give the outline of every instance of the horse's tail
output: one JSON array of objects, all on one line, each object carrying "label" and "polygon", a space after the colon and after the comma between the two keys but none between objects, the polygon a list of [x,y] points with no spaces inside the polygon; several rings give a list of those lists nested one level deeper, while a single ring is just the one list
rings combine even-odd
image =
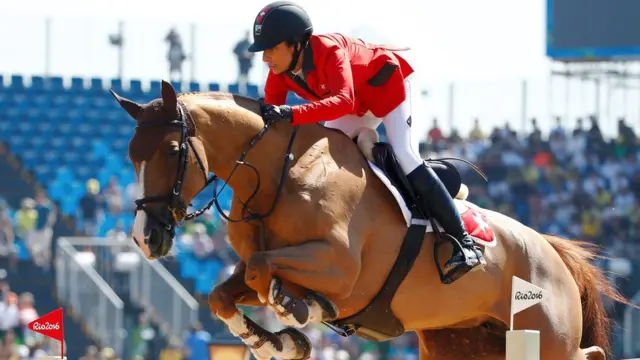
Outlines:
[{"label": "horse's tail", "polygon": [[582,326],[583,330],[580,347],[584,349],[593,346],[600,346],[608,355],[610,351],[610,340],[611,324],[599,293],[601,293],[612,299],[621,303],[633,306],[612,285],[601,270],[590,262],[599,257],[597,253],[598,247],[590,243],[579,241],[562,239],[551,235],[543,235],[560,256],[572,275],[578,286],[582,305],[583,322]]}]

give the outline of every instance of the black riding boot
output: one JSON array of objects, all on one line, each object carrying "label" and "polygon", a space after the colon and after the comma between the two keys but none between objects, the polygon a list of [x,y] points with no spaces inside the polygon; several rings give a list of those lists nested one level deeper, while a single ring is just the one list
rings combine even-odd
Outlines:
[{"label": "black riding boot", "polygon": [[448,191],[431,167],[425,163],[406,175],[418,198],[418,205],[423,211],[436,219],[446,232],[443,236],[452,236],[461,244],[462,249],[455,245],[452,257],[444,266],[443,271],[445,278],[444,282],[448,284],[453,282],[481,263],[486,263],[480,249],[466,231],[459,213]]}]

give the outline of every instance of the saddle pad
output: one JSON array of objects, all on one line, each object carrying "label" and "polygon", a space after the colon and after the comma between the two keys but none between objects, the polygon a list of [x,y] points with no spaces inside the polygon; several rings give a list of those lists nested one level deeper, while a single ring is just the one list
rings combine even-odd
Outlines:
[{"label": "saddle pad", "polygon": [[[494,232],[490,227],[484,215],[480,212],[478,207],[468,201],[455,199],[453,200],[462,218],[468,233],[473,237],[475,241],[481,245],[488,247],[493,247],[497,245]],[[369,165],[378,178],[384,183],[395,199],[404,217],[407,227],[411,226],[411,213],[406,203],[400,193],[387,177],[381,169],[372,162],[368,161]],[[426,233],[434,231],[430,222],[427,222]],[[443,231],[442,227],[438,224],[438,230]]]}]

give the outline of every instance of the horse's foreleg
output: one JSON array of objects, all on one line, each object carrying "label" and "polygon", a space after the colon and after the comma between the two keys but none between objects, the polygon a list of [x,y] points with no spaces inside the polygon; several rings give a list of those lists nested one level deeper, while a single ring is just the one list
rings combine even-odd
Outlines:
[{"label": "horse's foreleg", "polygon": [[[338,316],[338,311],[330,299],[343,299],[351,295],[360,270],[360,264],[357,257],[351,255],[347,247],[330,241],[312,240],[299,245],[272,250],[254,253],[247,265],[245,280],[248,286],[255,290],[262,301],[267,302],[275,311],[280,321],[287,325],[302,327],[311,322],[318,322],[332,320]],[[285,288],[281,281],[284,281],[295,286]],[[297,292],[295,287],[300,287],[304,289]]]},{"label": "horse's foreleg", "polygon": [[275,358],[284,359],[304,359],[308,358],[311,348],[309,343],[305,336],[294,329],[285,329],[277,333],[271,333],[260,326],[247,317],[237,308],[236,304],[259,306],[264,306],[258,299],[256,292],[247,286],[244,280],[245,272],[245,263],[239,263],[234,272],[227,280],[215,287],[209,295],[208,300],[211,311],[229,327],[230,332],[242,339],[258,360]]}]

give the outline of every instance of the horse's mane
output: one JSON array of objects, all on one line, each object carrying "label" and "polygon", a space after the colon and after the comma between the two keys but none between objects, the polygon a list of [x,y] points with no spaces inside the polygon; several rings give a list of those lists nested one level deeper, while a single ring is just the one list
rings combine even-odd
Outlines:
[{"label": "horse's mane", "polygon": [[232,100],[238,107],[254,113],[257,115],[261,116],[260,105],[260,101],[256,99],[241,95],[218,91],[195,91],[191,92],[179,93],[177,96],[178,99],[185,100],[196,98],[202,98],[215,101],[216,100]]}]

